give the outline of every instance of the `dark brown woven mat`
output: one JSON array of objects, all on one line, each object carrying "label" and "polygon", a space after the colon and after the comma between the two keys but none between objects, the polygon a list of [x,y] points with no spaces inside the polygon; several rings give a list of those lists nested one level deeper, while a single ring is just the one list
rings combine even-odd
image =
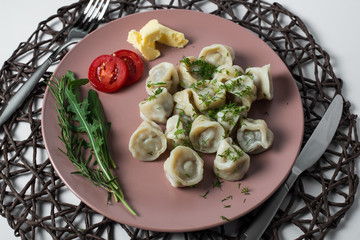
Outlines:
[{"label": "dark brown woven mat", "polygon": [[[116,223],[96,213],[82,203],[78,205],[71,204],[63,196],[67,189],[58,177],[45,153],[41,133],[40,115],[41,111],[41,101],[45,87],[40,82],[26,102],[0,130],[1,141],[0,180],[0,196],[1,215],[7,218],[10,227],[14,229],[15,235],[25,239],[38,239],[48,235],[55,239],[118,239],[117,229],[124,230],[131,239],[170,239],[173,234],[150,232]],[[154,0],[149,1],[113,0],[105,18],[106,22],[143,10],[178,8],[199,11],[206,9],[214,9],[209,13],[224,17],[255,32],[262,39],[281,57],[291,71],[300,91],[303,102],[305,117],[305,129],[304,142],[308,139],[334,95],[341,92],[343,82],[335,76],[328,55],[315,41],[301,20],[279,4],[271,4],[261,1],[222,0],[204,1],[198,0],[168,1],[167,5]],[[280,211],[264,235],[265,239],[278,239],[280,226],[291,225],[301,230],[297,239],[322,239],[332,229],[336,228],[353,203],[359,179],[354,172],[354,165],[360,151],[356,127],[356,116],[350,113],[350,102],[345,102],[342,119],[331,145],[318,163],[310,170],[304,173],[296,183],[291,192],[291,198],[287,206]],[[39,24],[37,29],[26,42],[22,42],[1,68],[0,93],[2,105],[6,103],[17,87],[35,71],[40,58],[52,52],[64,39],[66,35],[65,28],[71,25],[78,15],[84,1],[81,1],[59,9],[57,13]],[[237,239],[246,224],[252,215],[250,214],[236,221],[235,233],[226,226],[197,232],[180,234],[186,239]],[[319,193],[306,193],[307,184],[318,185]],[[20,129],[27,129],[26,137],[20,138],[16,132]],[[50,72],[43,77],[49,77]],[[60,23],[61,27],[54,27]]]}]

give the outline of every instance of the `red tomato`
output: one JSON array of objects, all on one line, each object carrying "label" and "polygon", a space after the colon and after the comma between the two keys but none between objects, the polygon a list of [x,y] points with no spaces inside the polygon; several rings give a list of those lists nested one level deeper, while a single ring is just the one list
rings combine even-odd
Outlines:
[{"label": "red tomato", "polygon": [[90,66],[88,76],[90,83],[97,89],[101,91],[111,93],[109,92],[114,92],[118,90],[123,86],[124,86],[126,82],[129,75],[127,64],[122,60],[120,58],[109,55],[101,55],[94,60]]},{"label": "red tomato", "polygon": [[127,86],[139,80],[141,77],[143,73],[143,63],[141,59],[135,52],[128,50],[123,49],[123,50],[116,51],[113,55],[121,59],[126,63],[128,67],[129,73],[128,79],[125,84]]}]

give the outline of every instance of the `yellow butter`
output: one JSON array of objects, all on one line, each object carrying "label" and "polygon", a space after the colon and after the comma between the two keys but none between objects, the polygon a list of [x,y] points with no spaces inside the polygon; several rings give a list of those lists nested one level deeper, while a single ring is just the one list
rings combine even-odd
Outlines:
[{"label": "yellow butter", "polygon": [[165,26],[161,24],[155,19],[148,22],[144,27],[139,30],[141,31],[132,30],[129,32],[127,41],[133,45],[137,49],[141,52],[145,59],[150,60],[155,59],[161,55],[159,50],[156,47],[156,42],[158,42],[172,47],[181,48],[185,46],[188,42],[183,33],[176,31]]},{"label": "yellow butter", "polygon": [[134,47],[139,50],[144,57],[145,59],[150,60],[155,59],[160,56],[160,51],[155,48],[155,42],[152,43],[154,44],[143,44],[142,38],[139,32],[135,31],[136,30],[131,30],[128,35],[128,39],[127,41],[132,44],[133,44]]}]

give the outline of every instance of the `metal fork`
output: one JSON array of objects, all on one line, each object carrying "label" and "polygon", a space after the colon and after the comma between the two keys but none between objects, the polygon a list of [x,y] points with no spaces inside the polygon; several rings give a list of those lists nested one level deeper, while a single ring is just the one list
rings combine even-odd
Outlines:
[{"label": "metal fork", "polygon": [[11,98],[6,105],[4,105],[0,111],[0,128],[7,120],[22,104],[28,95],[29,95],[41,78],[46,71],[55,60],[59,53],[72,44],[76,43],[82,38],[92,31],[97,28],[99,22],[103,17],[110,2],[110,0],[90,0],[84,9],[80,16],[75,23],[69,30],[67,38],[64,43],[55,50],[43,64],[41,64],[37,70],[21,87]]}]

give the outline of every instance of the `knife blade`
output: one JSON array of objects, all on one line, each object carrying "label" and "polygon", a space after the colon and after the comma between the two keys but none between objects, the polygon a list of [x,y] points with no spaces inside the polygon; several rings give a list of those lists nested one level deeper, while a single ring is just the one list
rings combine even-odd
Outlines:
[{"label": "knife blade", "polygon": [[298,156],[291,170],[290,174],[283,185],[266,201],[261,210],[255,217],[251,224],[242,235],[240,239],[243,240],[249,239],[250,240],[258,240],[262,235],[271,221],[294,182],[302,172],[314,165],[325,151],[333,138],[341,118],[343,106],[343,100],[340,95],[336,95],[326,111],[324,115],[312,134]]}]

